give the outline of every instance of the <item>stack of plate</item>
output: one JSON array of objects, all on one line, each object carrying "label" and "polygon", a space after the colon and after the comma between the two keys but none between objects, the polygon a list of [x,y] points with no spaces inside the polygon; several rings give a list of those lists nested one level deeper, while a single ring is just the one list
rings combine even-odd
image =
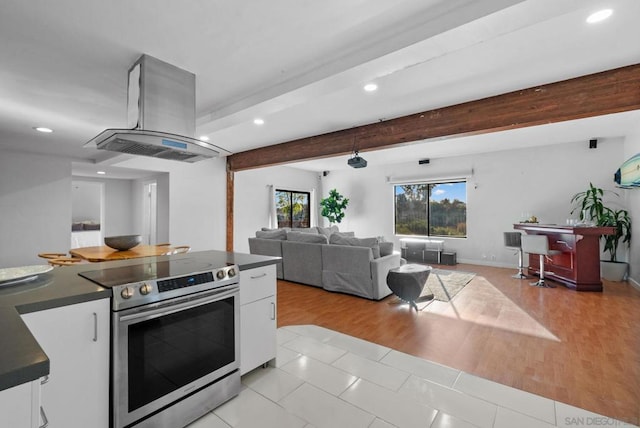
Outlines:
[{"label": "stack of plate", "polygon": [[32,265],[30,266],[16,267],[0,269],[0,287],[26,282],[36,279],[41,274],[51,271],[54,266],[46,265]]}]

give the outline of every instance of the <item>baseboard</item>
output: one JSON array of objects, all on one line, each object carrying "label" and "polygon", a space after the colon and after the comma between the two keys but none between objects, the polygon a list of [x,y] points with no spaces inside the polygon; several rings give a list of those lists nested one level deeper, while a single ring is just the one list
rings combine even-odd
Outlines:
[{"label": "baseboard", "polygon": [[631,286],[640,291],[640,283],[639,283],[634,279],[632,278],[628,278],[628,282],[632,285]]},{"label": "baseboard", "polygon": [[478,265],[494,267],[503,268],[512,268],[518,270],[517,261],[516,264],[511,264],[502,262],[485,260],[467,259],[462,259],[458,258],[456,262],[460,263]]}]

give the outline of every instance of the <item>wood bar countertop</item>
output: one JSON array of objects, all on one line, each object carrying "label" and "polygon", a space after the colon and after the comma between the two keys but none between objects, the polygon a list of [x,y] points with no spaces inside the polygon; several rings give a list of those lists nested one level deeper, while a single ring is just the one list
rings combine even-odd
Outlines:
[{"label": "wood bar countertop", "polygon": [[514,229],[529,231],[552,233],[564,233],[584,235],[609,235],[615,233],[615,227],[609,227],[575,226],[568,226],[552,224],[524,223],[514,224]]},{"label": "wood bar countertop", "polygon": [[70,250],[70,254],[75,257],[81,258],[93,262],[97,262],[117,260],[122,260],[145,257],[155,256],[170,255],[179,252],[175,247],[163,245],[137,245],[137,246],[125,251],[116,250],[106,246],[83,247]]}]

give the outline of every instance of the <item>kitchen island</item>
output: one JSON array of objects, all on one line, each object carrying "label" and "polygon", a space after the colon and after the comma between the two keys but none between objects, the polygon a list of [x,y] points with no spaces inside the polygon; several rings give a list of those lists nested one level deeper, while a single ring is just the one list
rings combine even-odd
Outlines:
[{"label": "kitchen island", "polygon": [[[603,291],[600,270],[600,253],[599,240],[601,235],[613,234],[615,231],[613,227],[567,226],[553,225],[546,225],[534,223],[519,223],[514,225],[514,229],[524,231],[530,235],[546,235],[549,242],[549,249],[560,251],[558,255],[547,257],[545,263],[545,277],[551,279],[577,291]],[[539,275],[539,254],[529,254],[529,266],[528,271],[530,275]]]},{"label": "kitchen island", "polygon": [[[272,283],[273,296],[268,296],[269,316],[273,316],[273,355],[263,357],[267,359],[258,363],[262,364],[275,357],[275,265],[280,258],[216,251],[204,251],[191,253],[130,260],[96,263],[56,268],[52,271],[41,275],[33,281],[0,288],[0,321],[4,327],[0,335],[0,340],[3,345],[0,349],[0,394],[8,392],[20,385],[45,379],[51,370],[54,381],[60,382],[60,376],[54,372],[65,364],[73,366],[73,362],[60,364],[61,360],[73,359],[78,355],[67,355],[63,358],[51,352],[50,343],[63,342],[74,334],[74,329],[87,338],[87,348],[94,346],[106,351],[104,358],[106,365],[99,372],[108,379],[108,357],[110,324],[109,305],[111,290],[102,287],[78,275],[80,272],[143,264],[144,263],[196,258],[201,261],[205,260],[213,266],[238,265],[240,272],[241,304],[243,294],[247,295],[246,302],[252,304],[250,284],[242,281],[243,272],[254,272],[258,270],[274,271]],[[45,312],[62,313],[59,329],[53,334],[43,335],[29,329],[34,325],[38,325],[38,317]],[[80,315],[79,322],[65,319],[72,308],[82,308],[89,312]],[[69,354],[83,354],[74,348],[69,350]],[[108,400],[99,404],[108,409]],[[255,286],[264,290],[265,285],[261,283]],[[248,289],[246,294],[242,292],[243,285]],[[108,391],[108,383],[101,386]],[[258,297],[263,298],[264,291]],[[93,395],[93,391],[84,392]],[[104,426],[101,421],[97,426]],[[108,423],[108,416],[104,423]]]}]

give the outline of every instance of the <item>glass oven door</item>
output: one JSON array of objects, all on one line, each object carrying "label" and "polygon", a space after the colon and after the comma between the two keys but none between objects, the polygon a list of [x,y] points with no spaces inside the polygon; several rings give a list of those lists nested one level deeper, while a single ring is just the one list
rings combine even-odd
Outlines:
[{"label": "glass oven door", "polygon": [[116,427],[125,426],[212,383],[239,368],[239,301],[238,286],[229,288],[160,302],[155,304],[114,313],[114,346],[112,399]]}]

